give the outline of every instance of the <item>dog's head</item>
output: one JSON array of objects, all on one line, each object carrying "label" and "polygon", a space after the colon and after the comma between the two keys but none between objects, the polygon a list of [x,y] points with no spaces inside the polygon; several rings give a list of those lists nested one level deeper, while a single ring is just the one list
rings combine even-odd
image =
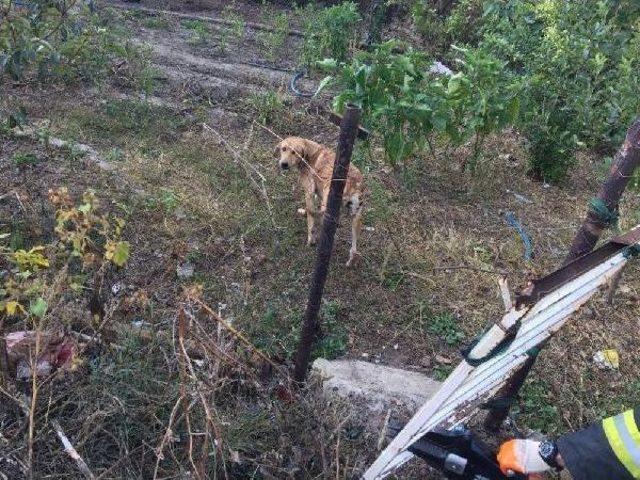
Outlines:
[{"label": "dog's head", "polygon": [[306,157],[306,149],[305,140],[297,137],[289,137],[282,140],[274,149],[274,157],[278,159],[278,163],[281,170],[286,170],[298,166]]}]

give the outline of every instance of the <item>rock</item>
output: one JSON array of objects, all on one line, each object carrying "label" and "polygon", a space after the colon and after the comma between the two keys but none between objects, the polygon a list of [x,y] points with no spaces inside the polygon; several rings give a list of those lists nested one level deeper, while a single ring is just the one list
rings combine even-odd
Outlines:
[{"label": "rock", "polygon": [[193,276],[194,272],[194,265],[188,261],[178,265],[176,268],[176,273],[179,279],[185,280],[189,279]]},{"label": "rock", "polygon": [[437,354],[435,357],[435,361],[438,363],[446,365],[450,365],[452,364],[452,360],[450,358]]},{"label": "rock", "polygon": [[439,389],[441,383],[417,372],[408,371],[358,360],[335,360],[331,361],[320,358],[313,363],[313,372],[322,379],[323,390],[328,394],[350,399],[356,397],[361,398],[373,412],[381,412],[386,406],[399,404],[413,411],[417,409]]}]

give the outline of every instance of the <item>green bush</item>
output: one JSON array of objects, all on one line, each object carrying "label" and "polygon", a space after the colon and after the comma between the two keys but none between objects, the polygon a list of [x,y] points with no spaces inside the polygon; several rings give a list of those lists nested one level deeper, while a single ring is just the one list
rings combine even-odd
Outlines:
[{"label": "green bush", "polygon": [[337,70],[341,93],[335,97],[334,108],[338,111],[342,111],[346,103],[354,103],[362,108],[363,122],[382,136],[387,158],[393,166],[403,162],[416,152],[428,146],[432,147],[433,136],[438,135],[454,145],[458,145],[473,137],[474,150],[468,166],[474,169],[487,134],[501,129],[515,117],[518,107],[518,84],[509,76],[504,75],[504,65],[491,55],[478,50],[457,48],[459,72],[451,76],[437,76],[427,73],[431,62],[424,54],[409,48],[398,54],[400,46],[397,41],[390,41],[378,46],[372,53],[361,53],[349,64],[339,64],[333,60],[322,62],[323,66]]},{"label": "green bush", "polygon": [[439,14],[436,10],[433,0],[416,0],[412,2],[410,10],[415,28],[425,42],[425,47],[435,54],[446,55],[451,44],[475,46],[481,38],[481,26],[483,22],[483,12],[484,0],[462,0],[455,2],[450,12],[446,15]]},{"label": "green bush", "polygon": [[91,12],[86,2],[78,0],[63,1],[51,0],[41,0],[29,2],[30,8],[18,6],[12,0],[0,0],[0,84],[6,75],[13,79],[23,81],[35,78],[39,80],[58,80],[67,82],[80,81],[97,81],[110,71],[116,58],[122,58],[136,64],[136,75],[143,62],[138,54],[117,35],[116,29],[106,28],[96,14]]},{"label": "green bush", "polygon": [[300,59],[301,64],[310,67],[323,58],[332,58],[338,61],[346,61],[349,56],[350,49],[357,39],[358,25],[362,19],[354,2],[349,1],[334,6],[318,10],[312,7],[303,9],[302,14],[304,29],[306,36],[301,50]]},{"label": "green bush", "polygon": [[640,5],[629,0],[592,1],[582,0],[567,2],[563,0],[493,0],[486,5],[481,48],[505,61],[512,71],[522,76],[525,85],[522,114],[519,125],[530,141],[531,162],[530,169],[535,176],[553,181],[562,179],[574,161],[574,153],[580,146],[612,148],[620,142],[628,125],[640,108],[637,73],[640,63],[640,32],[637,27],[640,19]]}]

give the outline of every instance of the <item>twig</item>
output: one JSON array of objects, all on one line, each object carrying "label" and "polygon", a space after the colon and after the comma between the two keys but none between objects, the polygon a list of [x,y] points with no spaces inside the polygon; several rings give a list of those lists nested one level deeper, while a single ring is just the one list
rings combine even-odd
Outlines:
[{"label": "twig", "polygon": [[31,401],[29,411],[28,436],[28,479],[33,480],[33,448],[35,424],[35,413],[37,402],[38,389],[37,378],[37,368],[38,358],[40,354],[40,324],[39,322],[35,329],[36,333],[35,350],[35,355],[31,355],[31,368],[32,384]]},{"label": "twig", "polygon": [[23,211],[26,212],[26,209],[17,192],[18,191],[13,190],[11,191],[6,193],[2,195],[0,195],[0,201],[11,196],[15,196],[15,197]]},{"label": "twig", "polygon": [[[218,131],[207,124],[203,123],[203,128],[216,136],[225,148],[229,151],[236,161],[244,167],[248,177],[260,194],[264,197],[273,227],[277,228],[274,218],[271,204],[266,187],[266,179],[262,173],[250,162],[244,159],[243,156],[239,155],[236,149],[232,147],[222,135]],[[248,137],[243,150],[246,152],[253,133],[253,127]],[[250,172],[255,173],[259,178],[260,182],[258,183]]]},{"label": "twig", "polygon": [[165,433],[159,445],[156,450],[156,466],[155,464],[153,479],[155,480],[157,477],[159,466],[160,461],[164,459],[163,451],[165,445],[172,436],[173,435],[172,428],[173,423],[177,412],[182,402],[183,398],[182,396],[179,396],[171,412]]},{"label": "twig", "polygon": [[[63,446],[66,453],[74,460],[77,465],[79,469],[87,479],[91,480],[95,480],[96,477],[93,474],[86,463],[78,453],[65,434],[57,420],[52,420],[51,424],[55,430],[57,435],[61,442]],[[35,377],[35,373],[33,376]]]},{"label": "twig", "polygon": [[187,294],[187,298],[197,304],[212,318],[219,323],[235,337],[243,343],[248,348],[262,359],[271,365],[274,369],[279,370],[279,366],[275,363],[261,351],[256,347],[241,333],[227,322],[207,305],[200,300]]},{"label": "twig", "polygon": [[185,347],[184,336],[186,328],[186,315],[183,307],[178,313],[178,338],[180,349],[182,353],[182,357],[185,361],[186,365],[193,380],[197,386],[196,390],[201,402],[207,420],[207,424],[211,425],[215,436],[213,444],[217,447],[223,467],[224,478],[228,480],[228,474],[226,468],[226,464],[224,456],[222,437],[218,424],[215,422],[208,402],[204,395],[202,383],[197,376],[189,356]]}]

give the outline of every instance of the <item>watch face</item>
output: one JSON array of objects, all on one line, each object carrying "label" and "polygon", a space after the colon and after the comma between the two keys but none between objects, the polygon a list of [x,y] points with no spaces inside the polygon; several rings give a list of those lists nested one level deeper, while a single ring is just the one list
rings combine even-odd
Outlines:
[{"label": "watch face", "polygon": [[552,459],[553,456],[555,456],[555,446],[553,442],[547,441],[545,441],[541,443],[539,448],[539,452],[542,458],[546,460],[548,459]]}]

